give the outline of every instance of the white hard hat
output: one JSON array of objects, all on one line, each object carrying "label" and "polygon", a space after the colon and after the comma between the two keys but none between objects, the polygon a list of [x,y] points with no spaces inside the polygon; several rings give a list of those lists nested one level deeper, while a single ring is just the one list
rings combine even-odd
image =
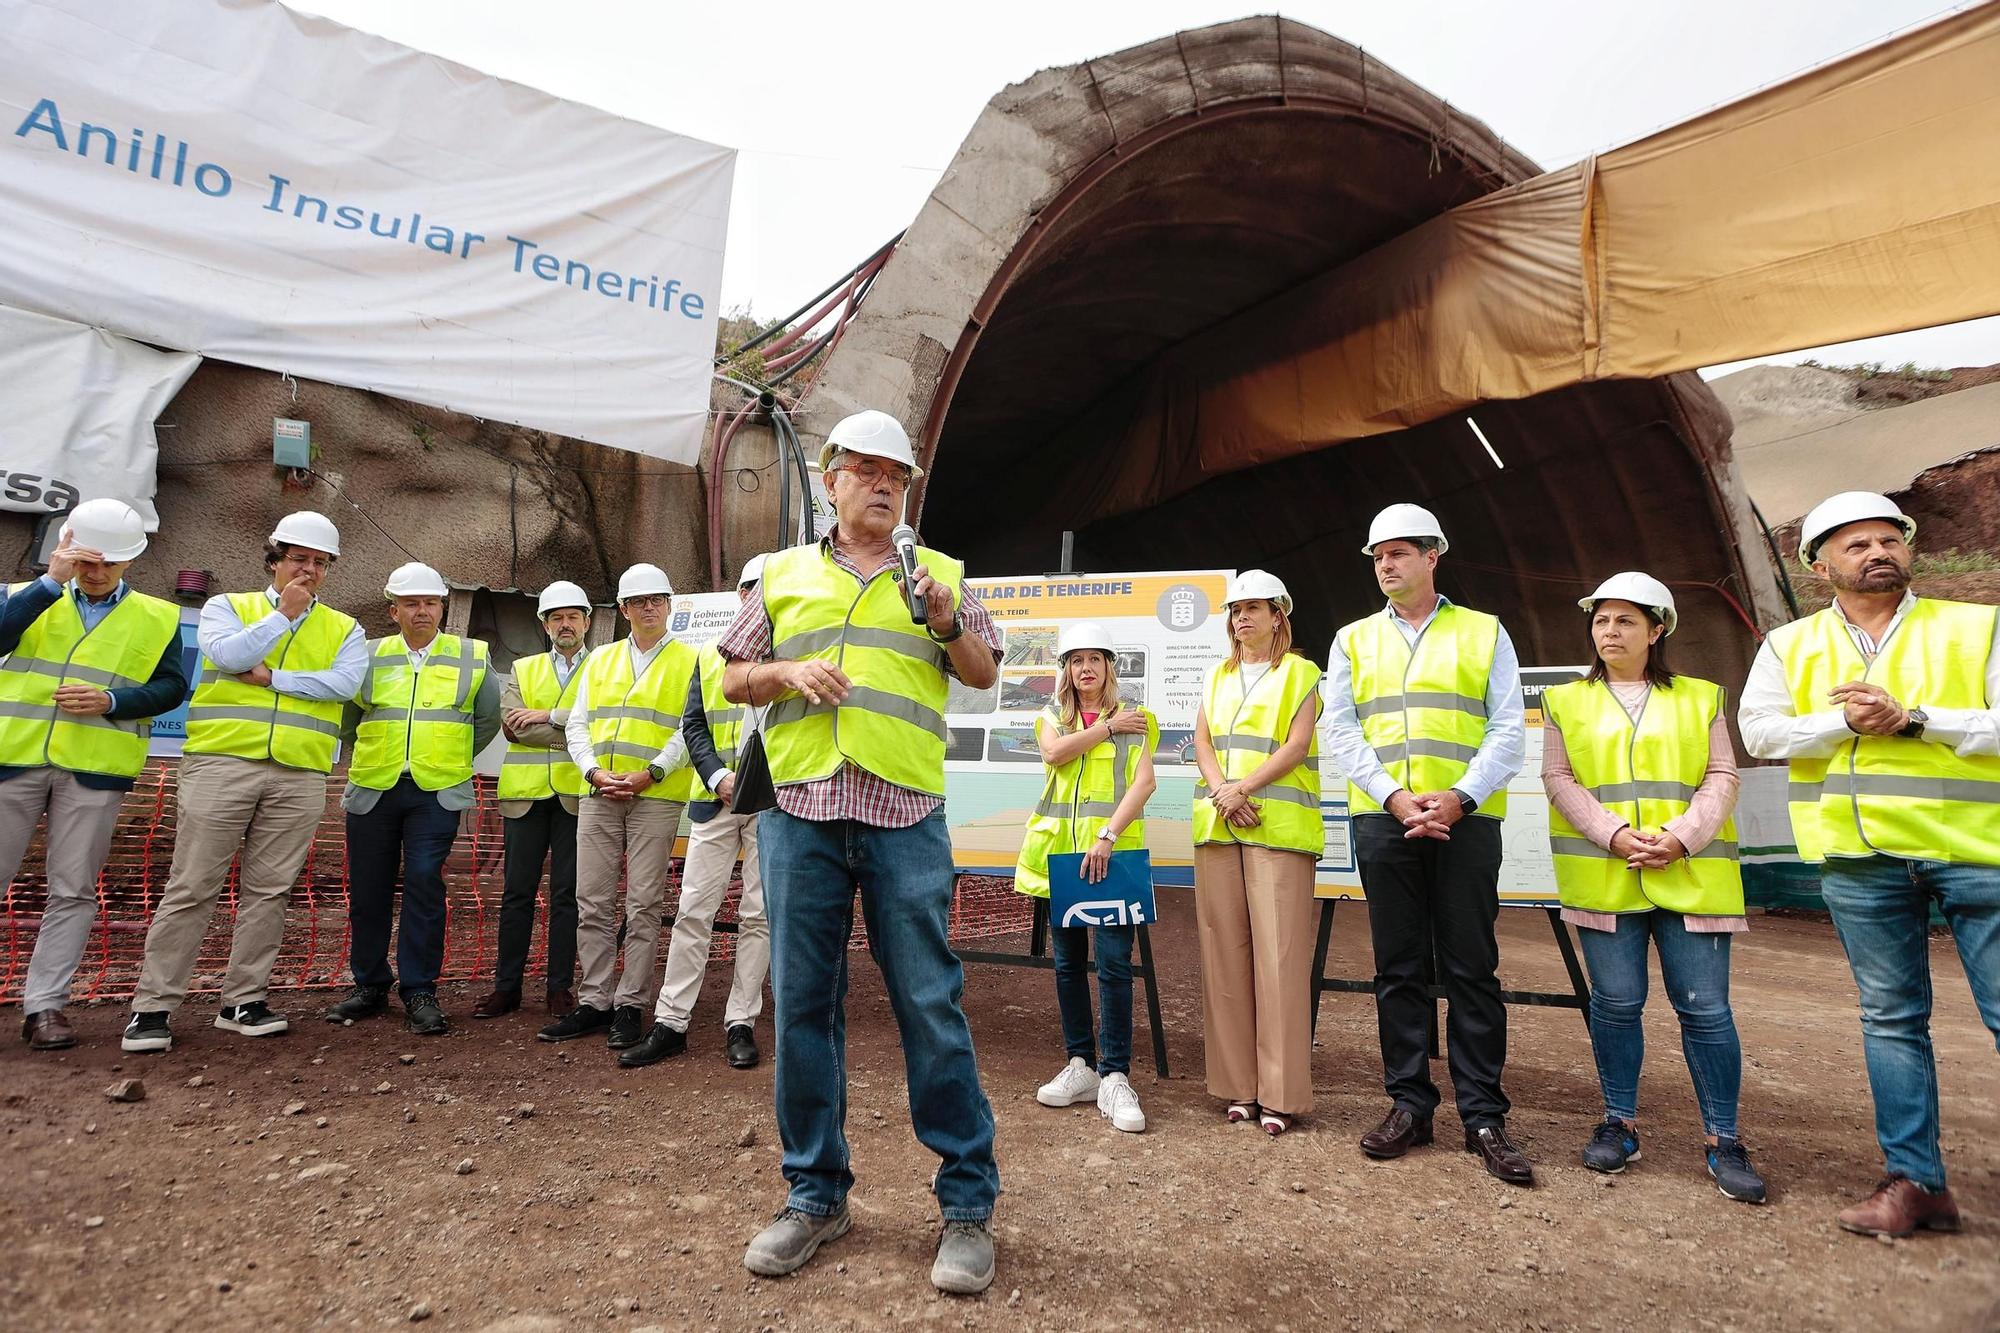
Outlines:
[{"label": "white hard hat", "polygon": [[1895,503],[1881,493],[1851,491],[1834,495],[1813,508],[1801,523],[1799,554],[1802,563],[1810,569],[1825,538],[1840,528],[1852,523],[1869,520],[1884,520],[1895,524],[1901,529],[1906,543],[1913,541],[1917,525]]},{"label": "white hard hat", "polygon": [[1057,655],[1059,662],[1072,652],[1084,649],[1097,649],[1109,657],[1116,653],[1110,634],[1103,625],[1093,621],[1080,621],[1065,626],[1060,633],[1057,646]]},{"label": "white hard hat", "polygon": [[84,501],[69,512],[64,521],[72,542],[77,546],[96,551],[111,563],[129,561],[142,554],[148,545],[142,517],[130,506],[116,499],[100,498]]},{"label": "white hard hat", "polygon": [[887,412],[869,409],[848,416],[839,421],[827,435],[820,457],[820,466],[823,473],[838,450],[902,463],[910,467],[913,478],[923,475],[923,469],[916,464],[909,438],[901,423]]},{"label": "white hard hat", "polygon": [[754,585],[760,581],[766,556],[762,554],[754,555],[743,567],[737,584],[738,590]]},{"label": "white hard hat", "polygon": [[621,574],[617,590],[617,599],[621,602],[630,597],[660,594],[671,596],[673,592],[668,576],[656,565],[641,562],[630,567]]},{"label": "white hard hat", "polygon": [[1426,538],[1434,540],[1441,554],[1449,549],[1438,518],[1423,506],[1407,503],[1397,503],[1380,510],[1371,523],[1363,553],[1372,556],[1376,544],[1388,540]]},{"label": "white hard hat", "polygon": [[397,567],[389,576],[384,588],[385,597],[391,600],[403,596],[429,596],[446,597],[450,593],[442,576],[435,569],[421,562],[409,562]]},{"label": "white hard hat", "polygon": [[539,596],[537,606],[538,618],[545,618],[552,610],[566,608],[579,608],[589,613],[592,605],[588,594],[576,583],[564,580],[559,580],[547,586]]},{"label": "white hard hat", "polygon": [[1293,602],[1283,582],[1273,574],[1259,568],[1239,572],[1229,583],[1224,600],[1225,606],[1247,600],[1260,599],[1272,601],[1288,616],[1293,611]]},{"label": "white hard hat", "polygon": [[1673,634],[1677,626],[1677,611],[1672,593],[1663,583],[1649,575],[1638,571],[1628,571],[1615,574],[1604,580],[1592,594],[1578,600],[1578,607],[1591,612],[1599,600],[1615,599],[1629,602],[1652,611],[1662,622],[1667,635]]},{"label": "white hard hat", "polygon": [[271,543],[295,545],[325,552],[336,558],[339,554],[339,534],[334,524],[322,514],[311,511],[297,511],[281,518],[269,537]]}]

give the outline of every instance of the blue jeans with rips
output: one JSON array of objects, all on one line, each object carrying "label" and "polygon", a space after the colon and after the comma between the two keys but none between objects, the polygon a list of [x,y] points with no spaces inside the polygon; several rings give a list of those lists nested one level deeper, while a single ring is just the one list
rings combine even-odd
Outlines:
[{"label": "blue jeans with rips", "polygon": [[1696,1092],[1705,1134],[1736,1138],[1741,1071],[1740,1044],[1729,1001],[1730,934],[1688,932],[1682,914],[1657,909],[1618,916],[1615,932],[1581,928],[1577,933],[1590,976],[1589,1026],[1608,1118],[1634,1122],[1638,1109],[1638,1086],[1644,1051],[1642,1016],[1647,997],[1649,946],[1658,947],[1664,988],[1679,1020],[1684,1055]]},{"label": "blue jeans with rips", "polygon": [[1933,1003],[1928,932],[1933,903],[1951,928],[1979,1014],[2000,1048],[2000,867],[1878,856],[1827,859],[1822,866],[1822,889],[1859,990],[1866,1064],[1875,1107],[1876,1131],[1888,1171],[1935,1192],[1947,1183],[1941,1149],[1937,1074],[1929,1026]]},{"label": "blue jeans with rips", "polygon": [[945,1221],[990,1218],[999,1189],[992,1112],[979,1080],[971,1034],[962,1006],[963,968],[946,938],[955,874],[943,809],[904,829],[884,828],[853,820],[809,821],[772,808],[760,816],[760,844],[771,938],[775,1033],[775,1100],[790,1207],[821,1217],[839,1212],[853,1183],[846,1132],[848,1072],[845,1061],[845,994],[855,893],[859,890],[868,939],[901,1034],[912,1125],[919,1140],[942,1160],[935,1188]]}]

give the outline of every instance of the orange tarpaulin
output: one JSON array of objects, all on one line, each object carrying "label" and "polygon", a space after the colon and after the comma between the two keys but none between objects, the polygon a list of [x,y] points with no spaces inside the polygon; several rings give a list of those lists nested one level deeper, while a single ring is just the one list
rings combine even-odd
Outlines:
[{"label": "orange tarpaulin", "polygon": [[1183,343],[1153,362],[1133,396],[1071,429],[1153,446],[1097,452],[1118,462],[1092,486],[1099,515],[1134,510],[1214,475],[1426,422],[1491,399],[1519,399],[1587,380],[1659,376],[1723,362],[2000,313],[2000,4],[1988,4],[1859,53],[1625,147],[1472,201]]}]

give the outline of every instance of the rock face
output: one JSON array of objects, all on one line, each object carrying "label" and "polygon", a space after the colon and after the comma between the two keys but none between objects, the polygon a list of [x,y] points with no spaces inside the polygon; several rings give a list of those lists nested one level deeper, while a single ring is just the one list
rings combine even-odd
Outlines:
[{"label": "rock face", "polygon": [[[369,392],[304,381],[221,362],[204,362],[160,417],[159,531],[131,577],[140,590],[170,596],[179,569],[212,570],[217,591],[262,587],[262,543],[278,516],[299,508],[325,512],[342,530],[342,559],[327,584],[327,599],[380,634],[389,626],[380,590],[390,569],[413,558],[432,564],[456,585],[534,590],[566,577],[608,603],[619,570],[642,558],[665,567],[678,588],[706,587],[706,490],[695,470],[626,452],[406,403]],[[297,487],[270,463],[271,420],[281,416],[310,420],[319,478]],[[17,554],[28,545],[32,516],[0,512],[0,538]]]}]

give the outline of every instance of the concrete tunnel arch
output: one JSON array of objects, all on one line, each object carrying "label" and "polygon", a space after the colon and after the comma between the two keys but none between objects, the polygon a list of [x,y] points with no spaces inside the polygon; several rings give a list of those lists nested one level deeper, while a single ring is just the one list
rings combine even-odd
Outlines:
[{"label": "concrete tunnel arch", "polygon": [[[1585,661],[1585,638],[1575,600],[1611,571],[1642,567],[1677,585],[1683,626],[1674,643],[1677,666],[1736,684],[1754,652],[1753,626],[1785,618],[1773,566],[1729,456],[1729,416],[1695,375],[1584,384],[1474,410],[1507,466],[1496,468],[1460,414],[1368,439],[1314,442],[1285,458],[1194,456],[1194,423],[1174,419],[1186,358],[1166,354],[1450,208],[1540,172],[1486,128],[1347,43],[1299,23],[1266,16],[1184,32],[1084,64],[1043,71],[990,101],[818,377],[801,411],[809,438],[864,405],[891,411],[910,427],[929,473],[911,499],[925,537],[966,558],[974,575],[1053,569],[1063,530],[1075,530],[1078,570],[1266,566],[1294,591],[1302,651],[1321,659],[1333,628],[1381,603],[1359,548],[1371,513],[1390,500],[1415,500],[1437,509],[1453,542],[1439,584],[1448,596],[1502,614],[1529,664]],[[1286,348],[1250,339],[1225,354],[1237,364],[1282,362]],[[1157,433],[1130,437],[1140,402],[1170,404]]]}]

